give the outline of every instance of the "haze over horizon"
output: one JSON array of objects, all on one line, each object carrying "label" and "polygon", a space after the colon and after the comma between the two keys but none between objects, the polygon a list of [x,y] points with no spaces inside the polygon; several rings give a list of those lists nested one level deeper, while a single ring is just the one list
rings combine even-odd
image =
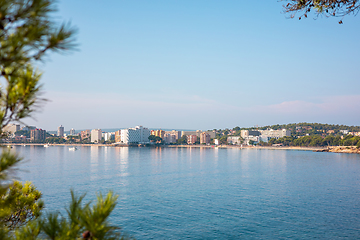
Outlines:
[{"label": "haze over horizon", "polygon": [[344,24],[338,25],[339,18],[320,17],[314,20],[313,15],[300,21],[282,13],[282,2],[274,1],[248,2],[231,0],[221,1],[159,1],[110,1],[105,2],[59,0],[58,4],[59,10],[56,14],[59,20],[69,21],[80,30],[77,35],[78,51],[64,55],[50,55],[49,60],[39,67],[43,71],[44,97],[50,100],[33,119],[26,119],[25,123],[52,131],[62,124],[67,131],[71,128],[80,129],[131,127],[138,125],[154,128],[172,129],[218,129],[304,122],[312,122],[351,125],[360,125],[360,83],[359,52],[360,34],[357,30],[360,22],[360,17],[348,16],[343,19]]}]

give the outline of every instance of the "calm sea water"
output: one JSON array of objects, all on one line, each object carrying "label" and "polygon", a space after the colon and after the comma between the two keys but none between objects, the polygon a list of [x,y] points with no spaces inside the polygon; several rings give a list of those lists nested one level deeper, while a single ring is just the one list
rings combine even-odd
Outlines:
[{"label": "calm sea water", "polygon": [[64,206],[70,201],[70,187],[81,193],[87,192],[87,199],[94,199],[97,192],[105,193],[110,189],[120,195],[118,204],[111,217],[112,222],[123,227],[124,231],[138,239],[283,239],[287,238],[298,239],[318,238],[323,239],[360,239],[360,155],[325,153],[317,153],[305,151],[273,150],[182,148],[139,148],[79,147],[79,151],[69,151],[67,147],[18,146],[13,149],[26,159],[19,167],[24,171],[18,172],[19,179],[32,181],[42,193],[47,209],[63,211]]}]

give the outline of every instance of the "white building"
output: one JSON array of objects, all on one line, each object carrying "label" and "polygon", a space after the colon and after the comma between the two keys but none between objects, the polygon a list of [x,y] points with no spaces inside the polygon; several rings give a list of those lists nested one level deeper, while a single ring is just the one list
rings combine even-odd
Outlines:
[{"label": "white building", "polygon": [[142,127],[144,126],[137,126],[134,128],[130,128],[121,130],[121,143],[125,144],[136,143],[149,143],[150,130],[147,128]]},{"label": "white building", "polygon": [[227,142],[230,144],[239,145],[241,144],[242,138],[239,136],[232,136],[227,138]]},{"label": "white building", "polygon": [[62,137],[64,136],[64,128],[62,125],[58,127],[58,129],[57,136]]},{"label": "white building", "polygon": [[91,142],[98,143],[101,141],[102,137],[102,130],[100,129],[95,129],[91,130]]},{"label": "white building", "polygon": [[344,135],[345,135],[349,134],[349,130],[339,130],[341,134],[342,133]]},{"label": "white building", "polygon": [[3,132],[10,133],[13,137],[14,135],[14,133],[20,130],[20,125],[16,124],[10,124],[8,125],[2,129]]},{"label": "white building", "polygon": [[106,142],[107,141],[114,140],[115,136],[115,133],[113,132],[104,132],[106,133],[102,133],[102,136]]},{"label": "white building", "polygon": [[70,129],[70,134],[68,135],[74,136],[75,134],[75,129],[73,128]]},{"label": "white building", "polygon": [[290,130],[282,129],[278,130],[269,129],[265,130],[259,130],[260,134],[261,133],[259,141],[260,140],[264,142],[268,142],[271,138],[275,138],[278,139],[287,136],[291,136],[291,132]]}]

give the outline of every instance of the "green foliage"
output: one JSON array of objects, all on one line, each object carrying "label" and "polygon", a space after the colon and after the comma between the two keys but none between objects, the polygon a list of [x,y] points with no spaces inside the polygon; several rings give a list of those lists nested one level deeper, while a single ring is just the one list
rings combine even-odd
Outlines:
[{"label": "green foliage", "polygon": [[[359,0],[282,0],[288,2],[284,7],[284,13],[290,13],[291,18],[295,17],[296,13],[301,13],[299,20],[303,17],[308,17],[307,14],[313,10],[315,11],[317,15],[325,15],[326,17],[333,16],[339,17],[343,17],[347,15],[352,14],[356,15],[360,9],[360,4]],[[341,25],[342,20],[338,21]]]},{"label": "green foliage", "polygon": [[108,220],[109,217],[116,205],[117,196],[110,192],[104,197],[100,193],[97,197],[97,202],[93,205],[89,202],[84,204],[82,203],[85,195],[77,196],[71,190],[71,201],[67,209],[66,207],[67,216],[63,216],[58,213],[48,213],[39,219],[24,227],[20,228],[15,231],[15,236],[31,236],[26,239],[81,239],[82,236],[85,239],[97,240],[104,239],[127,239],[127,237],[121,234],[119,228],[110,224]]},{"label": "green foliage", "polygon": [[26,138],[30,138],[30,131],[22,130],[18,130],[20,131],[16,131],[15,134],[17,136],[21,136],[22,135],[28,137]]},{"label": "green foliage", "polygon": [[184,145],[187,144],[187,139],[186,135],[182,135],[184,136],[180,136],[182,137],[180,138],[176,141],[176,144],[180,145]]},{"label": "green foliage", "polygon": [[217,139],[219,139],[219,143],[222,144],[227,144],[227,137],[229,136],[225,135],[219,138]]},{"label": "green foliage", "polygon": [[148,138],[151,142],[162,143],[163,139],[161,137],[153,135],[150,135]]},{"label": "green foliage", "polygon": [[54,144],[61,144],[66,142],[64,138],[58,137],[50,137],[45,139],[45,143]]},{"label": "green foliage", "polygon": [[0,218],[0,222],[5,224],[8,228],[12,229],[27,223],[29,221],[34,219],[38,217],[43,207],[43,202],[40,200],[41,196],[41,192],[37,190],[31,182],[27,182],[23,185],[20,181],[14,181],[9,187],[8,191],[3,195],[1,197],[3,201],[8,203],[9,210],[8,215]]},{"label": "green foliage", "polygon": [[19,122],[24,118],[29,117],[44,99],[39,98],[41,87],[40,81],[41,73],[31,66],[35,61],[42,60],[48,51],[57,51],[68,50],[74,47],[73,42],[73,37],[75,30],[67,27],[67,24],[58,25],[54,22],[50,20],[50,14],[56,10],[52,0],[0,0],[0,81],[0,117],[0,129],[15,121]]}]

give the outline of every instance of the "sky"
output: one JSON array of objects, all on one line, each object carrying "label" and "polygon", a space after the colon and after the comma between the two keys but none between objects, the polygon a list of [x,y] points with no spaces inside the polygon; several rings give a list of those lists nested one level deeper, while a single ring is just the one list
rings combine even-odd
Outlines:
[{"label": "sky", "polygon": [[49,100],[31,119],[26,119],[25,123],[51,131],[63,124],[65,129],[124,128],[140,125],[151,128],[176,129],[218,129],[304,122],[314,122],[335,124],[360,125],[360,44],[360,16],[348,16],[343,19],[344,24],[338,24],[339,18],[316,17],[311,14],[306,20],[290,19],[288,15],[283,13],[283,2],[275,0],[250,1],[238,0],[138,0],[134,1],[112,0],[103,1],[87,0],[59,0],[57,4],[59,10],[54,17],[60,22],[69,22],[79,30],[76,36],[77,51],[64,54],[49,54],[46,61],[41,66],[44,97]]}]

